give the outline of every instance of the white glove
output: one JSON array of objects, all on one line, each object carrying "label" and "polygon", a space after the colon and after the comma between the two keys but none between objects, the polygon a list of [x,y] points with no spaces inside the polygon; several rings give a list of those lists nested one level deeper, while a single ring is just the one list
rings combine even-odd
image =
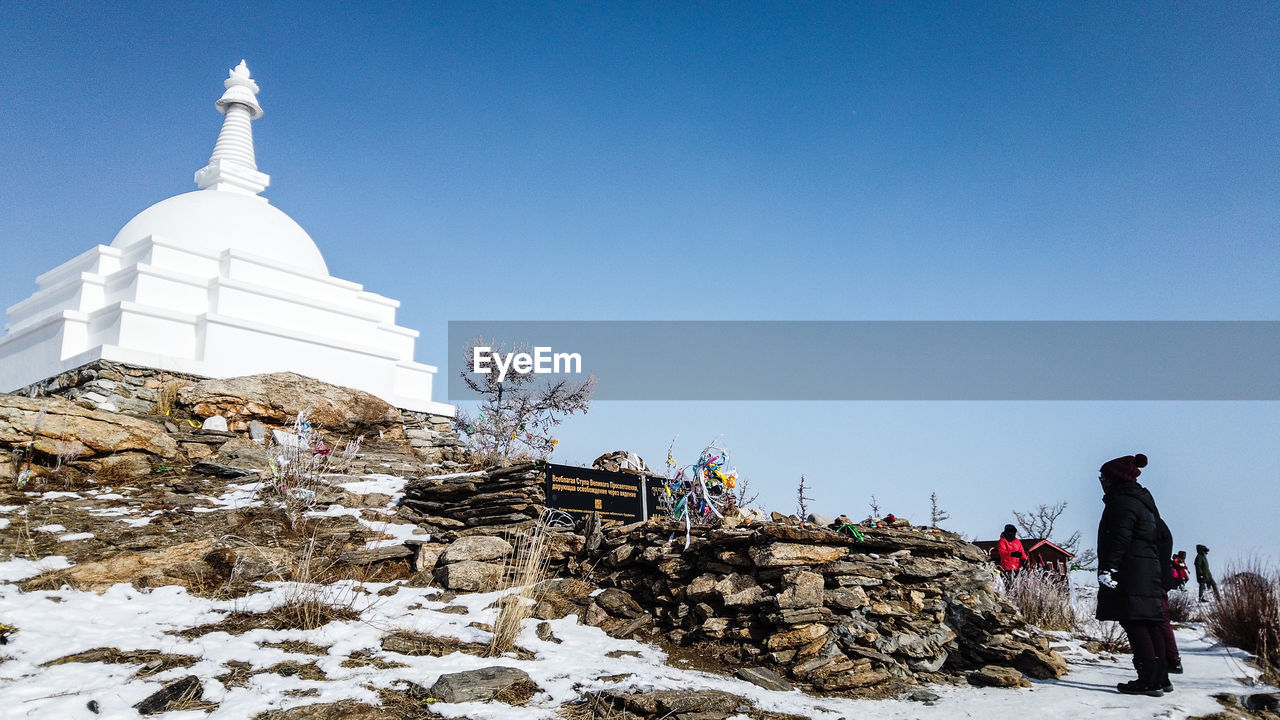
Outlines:
[{"label": "white glove", "polygon": [[1116,589],[1118,585],[1116,581],[1113,577],[1114,570],[1103,570],[1098,572],[1097,579],[1100,587],[1105,587],[1112,590]]}]

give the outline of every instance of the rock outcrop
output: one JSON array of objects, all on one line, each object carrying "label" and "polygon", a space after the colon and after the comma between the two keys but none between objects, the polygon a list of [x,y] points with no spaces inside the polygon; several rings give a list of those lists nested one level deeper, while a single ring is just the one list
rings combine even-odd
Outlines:
[{"label": "rock outcrop", "polygon": [[[310,543],[329,565],[365,579],[441,586],[451,592],[486,592],[502,587],[522,553],[520,538],[547,517],[543,470],[535,464],[435,475],[462,466],[455,439],[433,419],[402,413],[370,395],[287,374],[214,381],[186,379],[169,383],[100,366],[42,387],[58,386],[53,397],[0,396],[0,477],[16,476],[15,453],[47,471],[65,462],[99,474],[112,463],[130,465],[131,478],[112,492],[96,479],[79,478],[84,492],[39,493],[13,485],[0,489],[0,501],[22,507],[23,532],[0,538],[0,551],[66,555],[73,565],[26,582],[33,587],[103,589],[121,581],[143,586],[182,584],[194,592],[244,590],[257,580],[312,576]],[[543,621],[572,614],[616,637],[636,637],[720,663],[718,668],[770,687],[878,695],[915,683],[966,678],[975,683],[1007,685],[1065,674],[1065,663],[993,587],[986,555],[956,535],[902,523],[859,526],[853,534],[794,524],[780,515],[775,522],[734,521],[689,529],[668,519],[601,528],[598,520],[547,534],[548,568],[561,579],[547,583],[533,613]],[[315,507],[339,504],[356,511],[288,518],[274,505],[246,503],[252,492],[239,485],[266,470],[265,439],[306,408],[327,432],[368,436],[354,473],[377,472],[412,476],[398,505],[381,490],[356,497],[329,477],[314,485]],[[103,380],[122,386],[166,391],[171,414],[115,412],[74,389]],[[633,711],[687,714],[680,699],[659,694],[615,699]],[[182,413],[227,418],[227,431],[197,428]],[[393,518],[419,527],[398,539],[375,529]],[[136,516],[128,523],[108,519],[123,509]],[[732,697],[723,699],[724,713],[736,712]],[[136,381],[105,379],[107,371]]]},{"label": "rock outcrop", "polygon": [[[364,436],[363,450],[352,470],[417,475],[461,469],[470,464],[465,449],[452,431],[449,417],[400,410],[365,392],[332,385],[294,373],[280,373],[216,380],[99,360],[0,397],[0,425],[0,467],[7,462],[6,446],[43,439],[40,451],[53,458],[104,459],[89,469],[120,464],[122,473],[134,476],[147,473],[153,464],[176,465],[206,461],[241,467],[266,468],[266,459],[259,451],[275,429],[291,430],[298,413],[305,411],[329,443]],[[37,420],[46,431],[33,438],[30,433]],[[53,415],[66,416],[60,431]],[[154,432],[158,425],[169,432]]]},{"label": "rock outcrop", "polygon": [[957,536],[928,529],[901,528],[863,529],[861,540],[838,532],[771,523],[730,529],[694,528],[685,549],[685,526],[666,520],[605,529],[603,542],[592,558],[595,581],[633,602],[599,593],[583,612],[587,620],[611,632],[650,624],[636,624],[636,607],[651,615],[652,625],[674,644],[713,644],[723,662],[773,668],[796,683],[827,691],[846,691],[872,687],[894,680],[916,682],[943,672],[958,673],[987,666],[1005,667],[1038,679],[1063,676],[1066,664],[992,587],[990,570],[981,551]]},{"label": "rock outcrop", "polygon": [[32,447],[38,452],[56,455],[60,453],[77,457],[93,457],[122,452],[142,452],[160,458],[171,459],[177,455],[178,446],[157,423],[121,414],[88,409],[61,398],[36,399],[13,395],[0,395],[0,443],[11,446],[29,442],[49,442],[49,447]]},{"label": "rock outcrop", "polygon": [[226,379],[205,380],[180,389],[177,398],[178,406],[190,409],[193,415],[203,418],[218,416],[226,418],[231,429],[239,431],[248,429],[250,422],[257,420],[269,426],[288,426],[300,412],[308,411],[310,422],[335,434],[347,437],[381,435],[403,436],[401,412],[374,395],[358,390],[333,385],[294,373],[274,373]]}]

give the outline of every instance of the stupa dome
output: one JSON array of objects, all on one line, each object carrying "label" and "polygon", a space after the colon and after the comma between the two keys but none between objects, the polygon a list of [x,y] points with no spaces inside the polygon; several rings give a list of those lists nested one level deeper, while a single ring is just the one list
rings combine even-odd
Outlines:
[{"label": "stupa dome", "polygon": [[259,196],[230,192],[198,190],[171,197],[151,206],[130,220],[116,235],[110,245],[121,250],[150,236],[180,245],[198,253],[218,254],[227,249],[238,250],[280,263],[297,271],[324,276],[328,275],[327,266],[318,248],[306,231],[287,215]]},{"label": "stupa dome", "polygon": [[[119,230],[109,245],[98,245],[36,278],[37,292],[7,309],[8,333],[0,338],[0,391],[10,391],[99,360],[204,377],[223,378],[288,371],[371,393],[395,406],[443,419],[454,416],[454,407],[430,400],[435,368],[413,360],[417,331],[395,324],[398,301],[367,290],[360,284],[331,276],[321,252],[305,230],[261,195],[271,179],[257,168],[251,122],[263,116],[258,87],[243,60],[223,82],[225,90],[214,106],[225,117],[208,163],[193,174],[197,190],[162,200],[135,216]],[[112,399],[104,397],[95,407],[117,411]]]}]

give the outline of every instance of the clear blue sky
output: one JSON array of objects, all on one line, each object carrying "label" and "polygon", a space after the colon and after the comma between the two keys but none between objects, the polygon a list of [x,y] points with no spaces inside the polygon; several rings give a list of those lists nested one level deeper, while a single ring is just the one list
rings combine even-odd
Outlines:
[{"label": "clear blue sky", "polygon": [[[402,301],[399,323],[423,331],[417,359],[444,366],[446,321],[458,319],[1280,319],[1280,12],[1274,4],[747,4],[318,4],[23,4],[0,14],[0,240],[5,308],[32,292],[34,276],[111,237],[130,217],[159,200],[194,188],[190,175],[206,162],[222,117],[212,108],[228,68],[245,57],[261,87],[265,118],[255,123],[259,167],[273,177],[267,196],[311,233],[335,274]],[[814,485],[815,509],[862,516],[873,493],[885,510],[924,521],[931,490],[954,515],[948,526],[967,535],[995,536],[1014,509],[1067,499],[1067,525],[1092,537],[1100,507],[1096,468],[1110,457],[1142,450],[1152,457],[1147,479],[1183,548],[1208,543],[1218,564],[1252,549],[1274,554],[1275,509],[1280,506],[1280,408],[1277,403],[602,403],[563,428],[559,459],[574,462],[625,447],[660,465],[672,435],[683,463],[718,435],[769,506],[790,511],[800,472]]]}]

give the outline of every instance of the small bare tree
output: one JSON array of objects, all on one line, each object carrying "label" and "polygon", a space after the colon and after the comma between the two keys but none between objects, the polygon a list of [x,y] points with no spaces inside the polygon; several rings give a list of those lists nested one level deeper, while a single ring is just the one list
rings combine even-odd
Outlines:
[{"label": "small bare tree", "polygon": [[742,476],[737,479],[736,487],[730,491],[734,506],[743,509],[753,507],[758,500],[758,493],[753,490],[749,478]]},{"label": "small bare tree", "polygon": [[1016,521],[1024,537],[1046,539],[1074,555],[1071,561],[1071,569],[1094,569],[1097,558],[1095,549],[1078,550],[1082,535],[1078,529],[1063,541],[1053,537],[1057,522],[1067,507],[1067,503],[1063,501],[1052,505],[1040,504],[1035,509],[1026,512],[1012,511]]},{"label": "small bare tree", "polygon": [[809,514],[808,509],[808,502],[812,499],[807,493],[810,488],[808,487],[806,476],[802,473],[797,489],[797,494],[796,498],[798,515],[801,521],[805,521]]},{"label": "small bare tree", "polygon": [[936,492],[931,492],[931,526],[937,528],[941,522],[950,519],[950,513],[940,507]]},{"label": "small bare tree", "polygon": [[873,519],[879,519],[881,516],[881,509],[878,503],[876,496],[872,495],[869,502],[870,517]]},{"label": "small bare tree", "polygon": [[[512,366],[501,380],[496,372],[481,374],[475,373],[475,348],[486,344],[478,338],[469,342],[464,351],[464,368],[460,374],[467,387],[482,396],[475,415],[460,409],[454,421],[454,427],[474,451],[498,459],[543,458],[550,454],[558,442],[550,432],[571,414],[587,412],[596,380],[593,375],[578,383],[565,379],[542,383],[533,371],[521,372]],[[505,352],[505,346],[487,343],[497,353]],[[519,347],[512,352],[530,352],[528,347]]]}]

